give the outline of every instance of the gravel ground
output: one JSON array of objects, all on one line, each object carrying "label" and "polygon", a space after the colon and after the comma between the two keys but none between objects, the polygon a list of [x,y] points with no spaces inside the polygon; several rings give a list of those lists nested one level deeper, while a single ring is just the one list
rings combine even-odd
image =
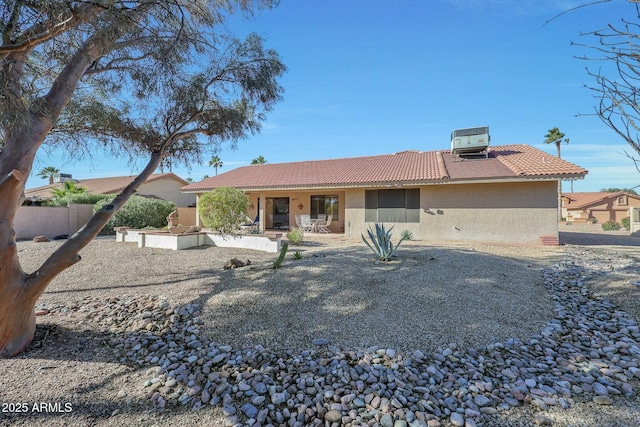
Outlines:
[{"label": "gravel ground", "polygon": [[[341,348],[361,349],[377,346],[407,353],[418,350],[429,353],[453,343],[458,348],[482,346],[515,338],[524,339],[539,332],[553,314],[553,301],[542,283],[542,269],[559,261],[565,250],[580,250],[582,258],[594,259],[593,292],[615,301],[639,321],[640,313],[636,289],[628,284],[639,273],[631,267],[620,269],[606,261],[625,255],[635,262],[634,253],[614,246],[541,248],[469,244],[423,245],[418,242],[403,244],[397,260],[387,263],[377,262],[363,245],[333,237],[311,241],[290,250],[302,253],[302,260],[293,260],[290,254],[280,270],[269,268],[276,256],[251,251],[215,248],[194,249],[175,252],[114,243],[111,239],[98,239],[82,251],[83,261],[57,277],[38,303],[38,308],[52,310],[50,315],[40,316],[37,336],[32,346],[20,357],[0,361],[0,403],[60,403],[39,414],[14,414],[9,418],[0,412],[0,424],[47,425],[159,425],[180,423],[186,425],[224,425],[226,418],[218,406],[195,412],[177,411],[158,414],[139,389],[146,369],[117,361],[109,347],[109,335],[86,317],[66,315],[58,309],[83,305],[87,296],[98,300],[127,296],[162,295],[176,305],[200,304],[203,335],[215,342],[239,348],[260,344],[272,350],[294,354],[313,347],[312,340],[324,339]],[[554,426],[628,425],[640,415],[638,398],[618,399],[606,409],[578,399],[571,410],[552,408],[544,413]],[[20,242],[18,247],[25,271],[32,271],[59,243]],[[536,410],[527,408],[502,412],[483,425],[532,425]],[[224,271],[222,267],[231,258],[252,261],[249,267]],[[73,412],[63,413],[66,402],[73,406]]]}]

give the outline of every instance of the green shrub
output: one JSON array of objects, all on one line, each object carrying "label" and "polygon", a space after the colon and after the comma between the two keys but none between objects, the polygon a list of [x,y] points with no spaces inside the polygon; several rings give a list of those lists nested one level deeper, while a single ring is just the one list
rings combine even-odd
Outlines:
[{"label": "green shrub", "polygon": [[365,236],[361,234],[362,239],[365,243],[378,257],[381,261],[389,261],[397,249],[405,238],[402,236],[398,243],[394,246],[391,240],[391,234],[392,226],[389,230],[385,230],[384,225],[376,223],[375,226],[375,233],[370,229],[367,230],[371,244],[366,240]]},{"label": "green shrub", "polygon": [[[114,215],[104,227],[103,232],[113,233],[114,227],[127,227],[139,229],[146,228],[162,228],[167,225],[167,217],[176,207],[174,203],[162,200],[145,198],[140,196],[132,196]],[[113,198],[109,198],[100,201],[94,205],[94,213],[100,209],[105,205],[110,203]]]},{"label": "green shrub", "polygon": [[304,234],[302,229],[298,227],[292,229],[288,232],[286,236],[289,242],[294,245],[300,245],[302,242],[304,238]]},{"label": "green shrub", "polygon": [[622,227],[623,227],[628,231],[630,231],[630,217],[626,217],[621,220]]},{"label": "green shrub", "polygon": [[298,260],[302,259],[302,254],[298,251],[297,251],[293,253],[292,256],[294,260]]},{"label": "green shrub", "polygon": [[246,222],[247,218],[246,211],[249,204],[248,196],[242,191],[234,188],[226,187],[221,187],[204,194],[199,198],[198,205],[198,210],[201,222],[206,227],[222,233],[231,233],[240,229],[240,225]]},{"label": "green shrub", "polygon": [[602,223],[602,229],[606,231],[618,230],[620,229],[620,225],[617,222],[613,221],[608,221],[604,223]]},{"label": "green shrub", "polygon": [[47,201],[46,206],[57,207],[67,207],[69,203],[82,204],[89,204],[94,205],[99,201],[107,199],[112,200],[116,195],[102,194],[93,194],[84,192],[86,193],[67,194],[67,195],[58,197],[54,197]]},{"label": "green shrub", "polygon": [[406,229],[404,230],[403,230],[401,234],[401,238],[404,240],[413,240],[413,236],[412,232]]}]

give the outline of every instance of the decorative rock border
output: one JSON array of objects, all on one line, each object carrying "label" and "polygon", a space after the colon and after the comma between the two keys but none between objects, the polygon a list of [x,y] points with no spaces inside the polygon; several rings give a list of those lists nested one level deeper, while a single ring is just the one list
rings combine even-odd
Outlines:
[{"label": "decorative rock border", "polygon": [[[540,333],[524,341],[512,339],[507,342],[463,350],[452,344],[427,355],[420,351],[404,354],[386,348],[350,349],[338,348],[320,336],[312,342],[313,348],[299,353],[271,351],[260,346],[240,349],[202,340],[200,333],[199,307],[193,304],[177,308],[161,297],[112,298],[106,301],[88,298],[76,305],[77,310],[114,334],[110,341],[122,363],[152,366],[146,372],[149,378],[143,385],[147,397],[161,410],[174,406],[187,406],[196,411],[206,405],[220,405],[230,425],[271,426],[329,425],[334,426],[377,425],[385,427],[438,427],[441,423],[470,427],[484,422],[499,411],[523,405],[532,405],[544,410],[550,406],[570,407],[576,395],[589,396],[596,404],[609,405],[613,395],[633,395],[632,379],[640,378],[640,331],[635,321],[608,301],[594,298],[585,283],[598,267],[598,263],[585,264],[578,253],[544,271],[544,282],[555,300],[555,316]],[[542,425],[549,421],[540,414],[534,422]],[[68,309],[45,307],[52,312]]]}]

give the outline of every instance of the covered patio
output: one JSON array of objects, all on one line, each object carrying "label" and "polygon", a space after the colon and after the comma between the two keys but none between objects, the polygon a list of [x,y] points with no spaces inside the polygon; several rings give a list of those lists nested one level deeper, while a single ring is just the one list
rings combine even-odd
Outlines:
[{"label": "covered patio", "polygon": [[263,192],[247,192],[250,201],[250,205],[247,213],[249,217],[257,220],[257,224],[261,232],[277,232],[286,231],[298,226],[302,226],[300,217],[307,216],[311,219],[312,224],[319,220],[326,219],[325,230],[316,227],[304,231],[313,233],[323,231],[331,233],[344,233],[345,203],[345,191],[319,189],[315,191],[297,191],[285,192],[281,191]]}]

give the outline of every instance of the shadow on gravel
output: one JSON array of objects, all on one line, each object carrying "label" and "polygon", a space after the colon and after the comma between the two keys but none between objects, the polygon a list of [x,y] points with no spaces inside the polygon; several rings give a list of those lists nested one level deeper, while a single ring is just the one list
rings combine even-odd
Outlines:
[{"label": "shadow on gravel", "polygon": [[[224,271],[219,280],[191,301],[202,306],[205,334],[215,342],[241,347],[259,344],[272,349],[309,349],[314,339],[324,338],[335,344],[352,348],[365,348],[376,345],[407,351],[418,349],[430,351],[453,342],[463,347],[484,345],[512,338],[525,338],[538,332],[553,314],[552,300],[542,283],[542,267],[548,260],[521,259],[499,256],[468,249],[409,246],[400,248],[396,261],[378,262],[366,247],[352,247],[305,253],[301,260],[294,260],[288,255],[282,267],[276,271],[267,267],[250,269],[244,268]],[[207,270],[193,272],[196,276],[213,273]]]},{"label": "shadow on gravel", "polygon": [[[61,318],[56,316],[46,320],[46,316],[40,316],[38,320],[34,337],[32,341],[25,351],[18,356],[21,359],[54,359],[96,362],[113,362],[115,358],[114,353],[110,350],[108,345],[109,333],[91,328],[79,328],[76,319],[71,320],[77,328],[72,329],[61,324]],[[42,365],[39,370],[55,369],[55,367]]]}]

